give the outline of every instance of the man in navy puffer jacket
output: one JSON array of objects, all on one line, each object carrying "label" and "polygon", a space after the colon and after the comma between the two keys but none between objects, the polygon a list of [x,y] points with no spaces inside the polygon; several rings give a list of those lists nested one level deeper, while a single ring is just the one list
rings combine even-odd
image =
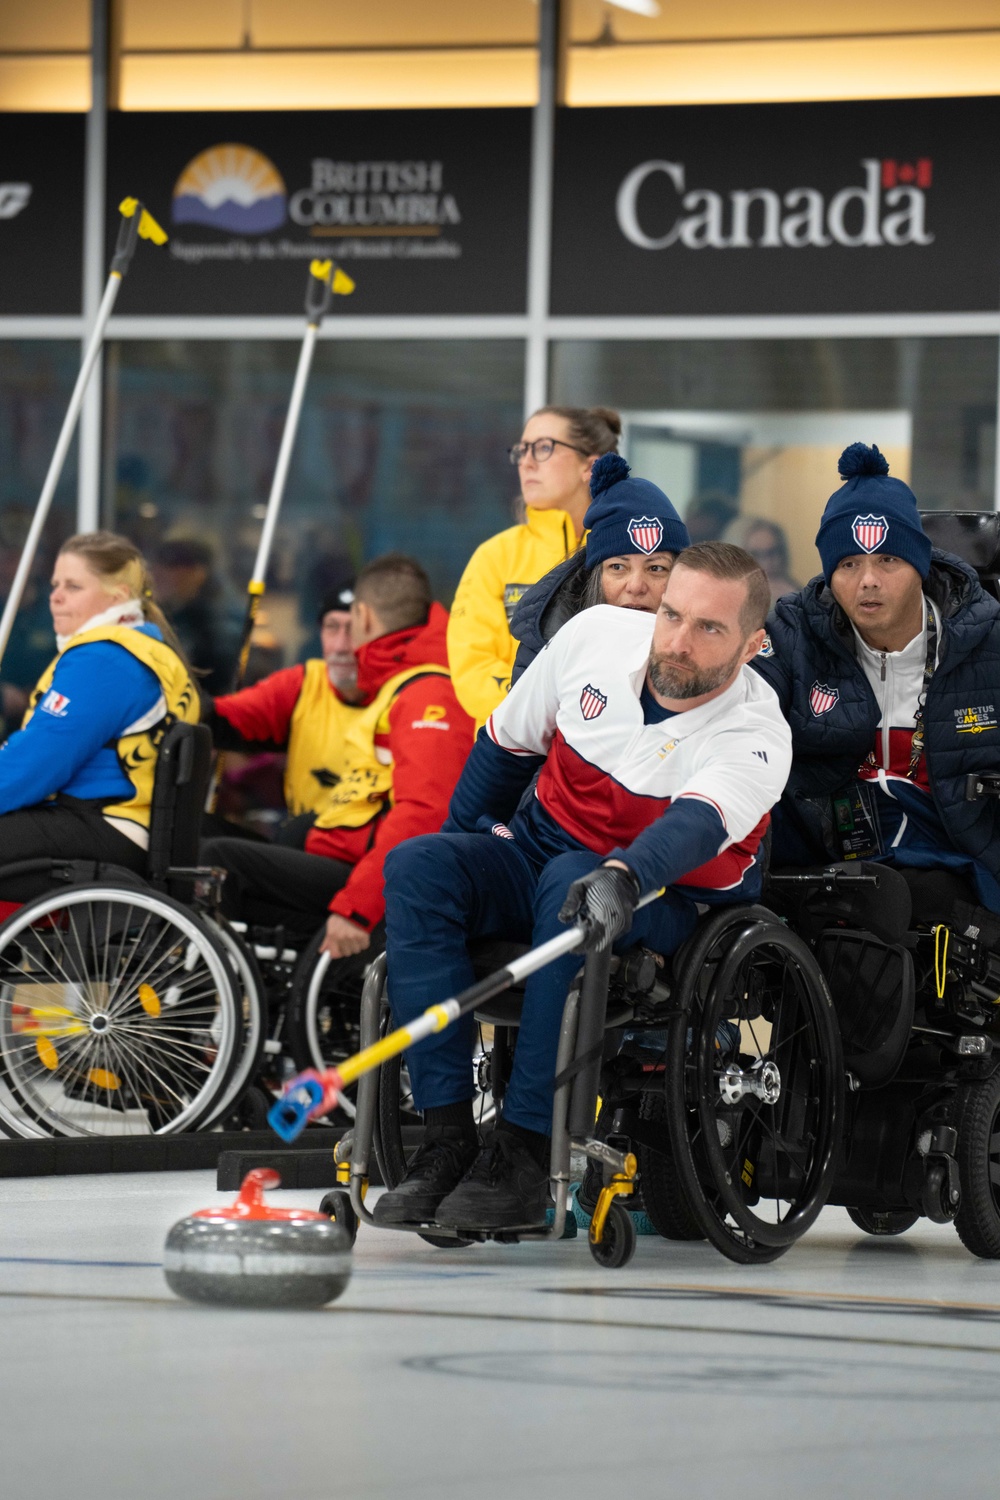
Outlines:
[{"label": "man in navy puffer jacket", "polygon": [[[813,864],[848,858],[883,860],[903,871],[914,894],[914,916],[919,920],[949,920],[953,900],[970,901],[1000,913],[1000,800],[965,800],[967,773],[1000,770],[1000,605],[983,591],[973,570],[958,558],[933,549],[922,528],[914,496],[906,485],[891,477],[880,451],[857,443],[845,450],[838,467],[844,483],[827,505],[816,541],[824,571],[800,592],[780,600],[768,620],[768,635],[753,665],[776,690],[793,732],[793,769],[774,822],[772,866]],[[930,882],[916,871],[948,872]]]}]

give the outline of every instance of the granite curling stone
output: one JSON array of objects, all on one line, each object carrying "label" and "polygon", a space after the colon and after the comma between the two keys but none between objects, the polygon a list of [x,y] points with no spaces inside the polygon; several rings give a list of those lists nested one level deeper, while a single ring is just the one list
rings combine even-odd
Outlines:
[{"label": "granite curling stone", "polygon": [[264,1190],[280,1186],[280,1173],[268,1168],[254,1168],[246,1176],[232,1207],[203,1209],[173,1225],[165,1243],[164,1268],[167,1284],[175,1294],[188,1300],[215,1305],[270,1308],[319,1307],[339,1297],[350,1282],[351,1244],[348,1231],[325,1215],[306,1209],[268,1208],[263,1201]]}]

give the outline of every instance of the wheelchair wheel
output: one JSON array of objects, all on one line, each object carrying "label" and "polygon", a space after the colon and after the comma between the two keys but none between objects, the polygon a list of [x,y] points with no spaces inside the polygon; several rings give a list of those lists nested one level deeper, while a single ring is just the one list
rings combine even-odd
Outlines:
[{"label": "wheelchair wheel", "polygon": [[621,1202],[615,1201],[611,1205],[605,1222],[603,1236],[600,1242],[589,1241],[590,1254],[598,1264],[607,1269],[617,1269],[628,1263],[635,1252],[637,1241],[637,1231],[632,1216]]},{"label": "wheelchair wheel", "polygon": [[47,894],[21,907],[0,928],[0,1122],[11,1135],[27,1137],[171,1134],[201,1126],[223,1101],[238,1058],[243,1032],[227,954],[210,929],[176,901],[156,892],[94,883]]},{"label": "wheelchair wheel", "polygon": [[847,1212],[852,1222],[867,1234],[878,1237],[897,1236],[904,1233],[916,1223],[920,1216],[917,1212],[909,1210],[894,1210],[882,1211],[848,1207]]},{"label": "wheelchair wheel", "polygon": [[956,1151],[961,1189],[961,1203],[954,1220],[956,1229],[963,1244],[972,1254],[985,1259],[1000,1259],[1000,1073],[994,1073],[989,1079],[964,1084],[958,1089],[950,1119],[959,1134]]},{"label": "wheelchair wheel", "polygon": [[[761,907],[720,913],[706,923],[688,952],[677,996],[684,1008],[671,1020],[665,1071],[666,1105],[676,1166],[688,1203],[710,1242],[737,1263],[763,1263],[777,1258],[809,1228],[823,1207],[832,1182],[842,1110],[843,1064],[834,1010],[823,976],[806,944]],[[718,1039],[733,1031],[725,1022],[739,1024],[740,1041],[723,1047]]]},{"label": "wheelchair wheel", "polygon": [[[206,1118],[205,1125],[214,1124],[230,1113],[239,1109],[247,1095],[259,1068],[266,1034],[267,1012],[263,981],[255,958],[251,949],[223,918],[214,915],[210,920],[212,931],[225,951],[234,983],[242,1022],[241,1041],[237,1063],[222,1099]],[[244,1112],[251,1121],[260,1118],[260,1100],[248,1099]],[[266,1128],[266,1121],[258,1128]]]},{"label": "wheelchair wheel", "polygon": [[672,1240],[685,1241],[705,1240],[706,1236],[699,1220],[690,1205],[673,1154],[667,1126],[666,1100],[660,1093],[644,1093],[640,1099],[640,1119],[662,1127],[662,1150],[656,1150],[642,1143],[636,1143],[635,1149],[638,1163],[639,1192],[642,1206],[654,1228],[661,1237]]},{"label": "wheelchair wheel", "polygon": [[319,1207],[319,1212],[327,1216],[346,1230],[351,1246],[355,1243],[359,1227],[359,1221],[351,1203],[348,1189],[336,1188],[324,1195]]},{"label": "wheelchair wheel", "polygon": [[[360,1001],[366,973],[380,949],[371,949],[336,961],[319,951],[326,933],[322,927],[301,955],[293,973],[286,1013],[286,1042],[298,1070],[327,1068],[341,1062],[360,1049]],[[340,1100],[337,1107],[349,1121],[354,1119],[356,1088],[352,1087]]]}]

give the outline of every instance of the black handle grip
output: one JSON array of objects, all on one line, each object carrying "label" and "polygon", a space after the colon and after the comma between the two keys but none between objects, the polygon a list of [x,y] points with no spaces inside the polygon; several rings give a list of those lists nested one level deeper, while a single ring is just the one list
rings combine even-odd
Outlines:
[{"label": "black handle grip", "polygon": [[143,207],[140,201],[130,217],[122,217],[119,226],[116,246],[110,269],[122,277],[126,274],[138,244],[140,223],[143,211]]},{"label": "black handle grip", "polygon": [[336,273],[336,265],[334,262],[326,278],[317,277],[310,269],[308,280],[305,304],[305,311],[309,323],[318,327],[329,310],[332,303],[333,294],[332,285],[333,278]]},{"label": "black handle grip", "polygon": [[970,801],[977,800],[982,797],[995,796],[1000,796],[1000,772],[967,773],[965,780],[965,800]]}]

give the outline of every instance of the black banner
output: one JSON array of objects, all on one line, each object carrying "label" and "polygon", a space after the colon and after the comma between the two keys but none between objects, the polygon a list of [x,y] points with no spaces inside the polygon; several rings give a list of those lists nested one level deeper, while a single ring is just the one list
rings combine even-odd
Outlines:
[{"label": "black banner", "polygon": [[83,191],[85,122],[83,116],[67,114],[0,113],[0,315],[80,315],[82,284]]},{"label": "black banner", "polygon": [[309,259],[334,257],[356,282],[356,293],[336,306],[353,314],[518,313],[525,308],[530,110],[498,109],[271,113],[123,114],[111,118],[108,168],[109,254],[119,198],[138,195],[171,235],[164,250],[138,254],[119,298],[118,311],[135,314],[293,314],[301,308]]},{"label": "black banner", "polygon": [[815,104],[560,110],[557,129],[552,311],[556,314],[668,314],[873,313],[995,310],[1000,304],[1000,98]]}]

